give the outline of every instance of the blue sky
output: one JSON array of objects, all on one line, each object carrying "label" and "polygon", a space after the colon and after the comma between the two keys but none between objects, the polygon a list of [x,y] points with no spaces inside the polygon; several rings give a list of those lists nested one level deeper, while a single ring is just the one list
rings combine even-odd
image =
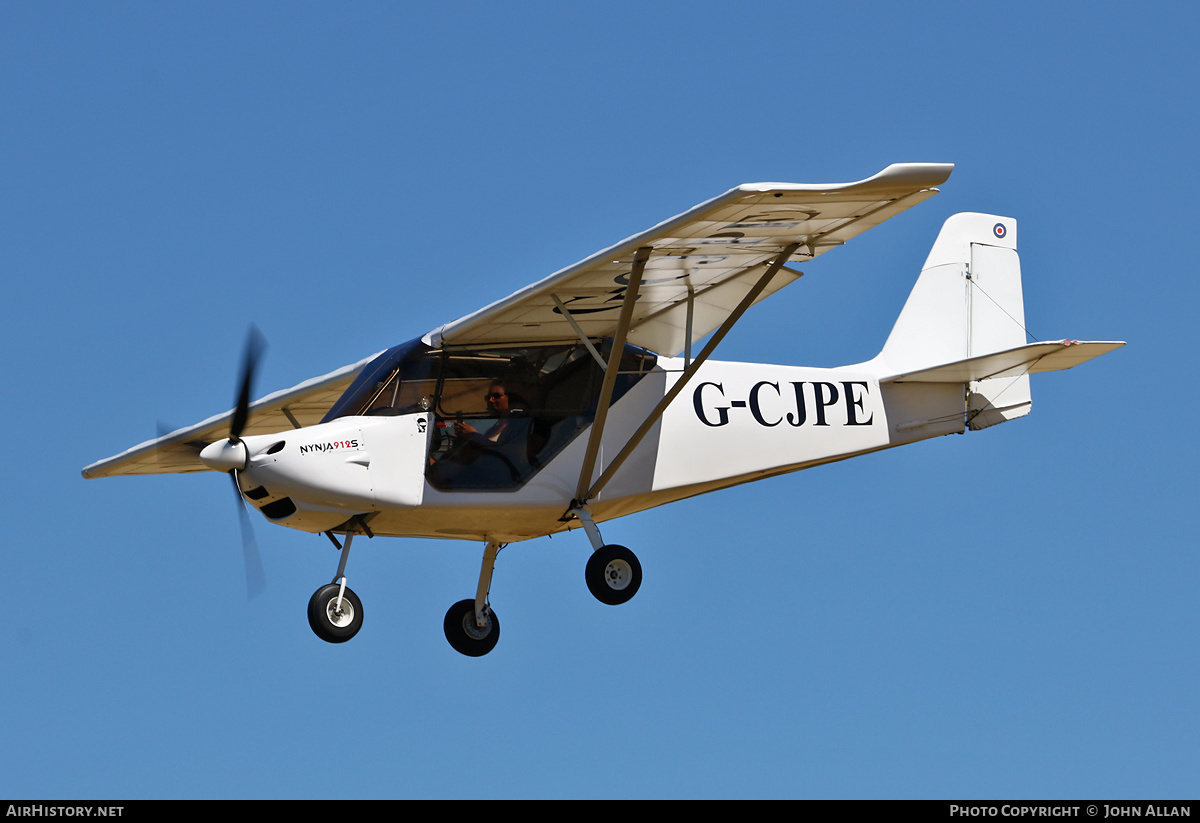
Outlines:
[{"label": "blue sky", "polygon": [[[973,4],[461,3],[445,10],[395,3],[116,4],[8,2],[0,10],[0,235],[8,448],[3,470],[11,604],[3,652],[0,796],[56,798],[229,797],[802,797],[1195,798],[1200,759],[1195,459],[1196,280],[1190,269],[1197,191],[1197,11],[1186,3]],[[82,481],[81,466],[230,407],[245,328],[253,321],[269,340],[260,393],[289,386],[430,330],[744,181],[846,182],[907,160],[957,163],[940,195],[807,266],[804,280],[756,308],[717,350],[721,359],[827,366],[863,361],[877,353],[944,219],[957,211],[987,211],[1019,220],[1028,328],[1040,338],[1126,339],[1128,347],[1075,370],[1034,379],[1032,416],[983,432],[935,440],[687,501],[607,524],[604,537],[635,549],[646,573],[639,596],[619,609],[594,602],[582,582],[588,544],[581,534],[512,545],[500,554],[491,594],[504,634],[488,658],[459,657],[441,635],[445,608],[474,592],[481,547],[461,542],[359,540],[347,574],[365,604],[365,628],[351,643],[332,647],[314,638],[304,617],[309,594],[333,575],[337,558],[325,539],[255,522],[269,588],[246,603],[238,522],[227,479],[211,474]]]}]

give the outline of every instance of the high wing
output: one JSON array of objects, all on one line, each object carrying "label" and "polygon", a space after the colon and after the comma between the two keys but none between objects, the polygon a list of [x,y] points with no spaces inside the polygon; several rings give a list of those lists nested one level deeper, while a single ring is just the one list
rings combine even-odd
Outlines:
[{"label": "high wing", "polygon": [[[433,345],[470,346],[521,342],[545,343],[578,339],[577,330],[590,339],[613,337],[637,251],[650,249],[627,334],[627,342],[672,357],[720,326],[750,291],[769,264],[788,245],[800,244],[794,257],[808,261],[932,196],[951,173],[953,164],[893,164],[869,179],[847,184],[809,184],[763,183],[742,185],[525,288],[481,310],[434,330],[428,337]],[[761,300],[799,278],[802,273],[782,267],[754,301]]]},{"label": "high wing", "polygon": [[[200,450],[209,443],[227,437],[233,413],[232,409],[196,424],[143,443],[120,454],[92,464],[81,470],[84,479],[110,476],[210,471],[198,458]],[[376,357],[378,353],[363,360],[266,396],[252,403],[244,435],[265,434],[318,423],[364,367]]]}]

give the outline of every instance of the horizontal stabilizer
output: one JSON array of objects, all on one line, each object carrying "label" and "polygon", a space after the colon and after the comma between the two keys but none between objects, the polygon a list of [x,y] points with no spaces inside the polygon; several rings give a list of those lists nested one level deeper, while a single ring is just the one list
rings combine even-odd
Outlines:
[{"label": "horizontal stabilizer", "polygon": [[965,383],[993,378],[1014,377],[1030,374],[1068,369],[1123,346],[1125,342],[1109,341],[1064,341],[1034,343],[991,354],[970,358],[916,371],[885,377],[880,382]]}]

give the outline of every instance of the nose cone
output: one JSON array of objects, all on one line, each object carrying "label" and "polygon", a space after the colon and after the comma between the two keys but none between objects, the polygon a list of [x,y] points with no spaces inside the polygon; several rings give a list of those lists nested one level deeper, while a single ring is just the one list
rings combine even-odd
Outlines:
[{"label": "nose cone", "polygon": [[207,466],[212,469],[224,472],[245,469],[248,463],[248,451],[244,442],[240,440],[233,442],[229,440],[219,440],[205,447],[199,454],[199,459]]}]

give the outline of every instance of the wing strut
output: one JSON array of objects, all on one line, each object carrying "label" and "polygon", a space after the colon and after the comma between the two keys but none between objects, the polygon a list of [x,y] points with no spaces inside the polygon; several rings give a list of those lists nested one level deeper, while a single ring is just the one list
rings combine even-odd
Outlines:
[{"label": "wing strut", "polygon": [[593,423],[591,429],[576,492],[577,500],[586,501],[584,494],[591,480],[617,375],[623,356],[625,343],[645,266],[652,251],[651,247],[642,247],[637,250],[616,328]]},{"label": "wing strut", "polygon": [[566,307],[561,301],[556,294],[552,293],[548,296],[550,296],[558,310],[566,319],[579,338],[602,369],[607,370],[607,364],[603,358]]},{"label": "wing strut", "polygon": [[692,344],[694,313],[694,308],[695,290],[689,278],[687,286],[687,299],[685,325],[685,368],[690,365],[692,358]]},{"label": "wing strut", "polygon": [[577,493],[577,500],[582,503],[594,498],[602,489],[662,415],[667,407],[682,390],[736,322],[755,301],[770,281],[802,244],[793,242],[780,253],[730,315],[715,332],[695,360],[688,365],[679,378],[608,466],[584,496]]}]

